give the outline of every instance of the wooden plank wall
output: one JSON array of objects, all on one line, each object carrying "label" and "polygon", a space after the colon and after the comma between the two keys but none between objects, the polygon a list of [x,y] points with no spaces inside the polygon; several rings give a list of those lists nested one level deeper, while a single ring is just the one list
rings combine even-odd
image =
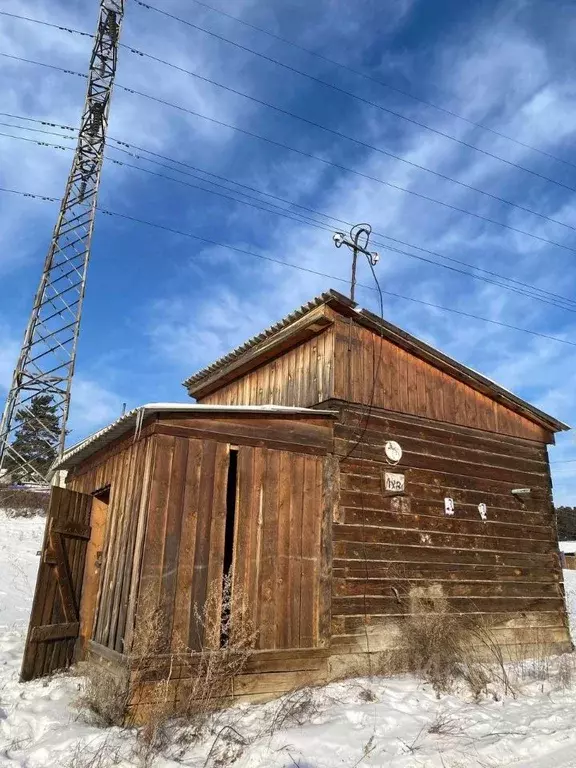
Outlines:
[{"label": "wooden plank wall", "polygon": [[238,504],[235,535],[236,539],[233,594],[242,601],[242,613],[248,625],[258,629],[258,649],[314,648],[327,645],[329,641],[329,626],[325,618],[330,607],[324,593],[324,571],[329,565],[322,556],[323,484],[323,458],[289,451],[279,451],[262,448],[240,447],[238,459]]},{"label": "wooden plank wall", "polygon": [[543,442],[553,442],[553,437],[541,427],[388,341],[381,338],[377,334],[350,321],[340,318],[335,325],[334,397],[354,403],[365,404],[455,424]]},{"label": "wooden plank wall", "polygon": [[[326,626],[320,594],[321,574],[322,476],[323,458],[309,454],[241,445],[238,449],[237,507],[235,525],[234,573],[232,599],[242,601],[241,614],[257,634],[257,647],[265,649],[313,647],[328,639],[319,635]],[[217,648],[219,644],[229,450],[229,444],[221,441],[158,434],[150,498],[150,507],[143,554],[137,627],[146,624],[149,606],[160,606],[162,613],[162,635],[159,646],[177,652],[187,649]]]},{"label": "wooden plank wall", "polygon": [[307,407],[328,399],[333,396],[333,371],[334,335],[333,328],[329,327],[322,333],[300,344],[227,385],[206,396],[199,398],[199,402],[207,404],[234,405],[251,405],[272,404]]},{"label": "wooden plank wall", "polygon": [[[340,503],[334,522],[333,641],[333,646],[356,647],[362,643],[367,619],[371,627],[382,625],[382,631],[411,610],[412,598],[442,595],[456,613],[477,614],[499,629],[500,642],[524,644],[544,640],[569,646],[546,446],[541,443],[449,425],[376,409],[367,419],[361,408],[343,405],[341,421],[335,428],[335,447],[341,463]],[[390,497],[384,494],[382,475],[386,470],[405,473],[406,496]],[[386,464],[384,443],[393,438],[403,447],[403,459],[395,469]],[[524,508],[511,493],[512,488],[532,488]],[[444,514],[444,497],[454,498],[456,512],[452,518]],[[477,504],[488,504],[488,520],[482,522]]]},{"label": "wooden plank wall", "polygon": [[67,488],[89,494],[110,484],[110,499],[107,514],[107,529],[101,569],[97,612],[95,617],[92,638],[101,645],[122,653],[126,651],[133,619],[134,602],[133,595],[139,574],[139,555],[149,491],[150,469],[153,459],[153,436],[147,436],[135,441],[133,435],[111,445],[95,454],[68,475]]}]

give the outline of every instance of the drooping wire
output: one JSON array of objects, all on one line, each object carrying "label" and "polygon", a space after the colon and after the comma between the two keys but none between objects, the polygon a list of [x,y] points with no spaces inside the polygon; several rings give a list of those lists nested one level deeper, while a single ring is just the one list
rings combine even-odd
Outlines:
[{"label": "drooping wire", "polygon": [[[207,77],[131,47],[131,52],[193,77],[199,80],[249,100],[283,115],[324,131],[341,139],[345,139],[362,147],[386,156],[417,169],[431,174],[443,180],[487,197],[499,203],[504,204],[576,232],[576,226],[564,222],[537,211],[494,194],[405,158],[381,147],[369,143],[290,111]],[[527,171],[543,180],[553,183],[571,192],[576,193],[576,188],[546,177],[533,171]],[[523,170],[528,170],[507,161],[503,161]]]},{"label": "drooping wire", "polygon": [[[488,132],[498,137],[503,138],[520,146],[571,167],[576,167],[576,164],[506,134],[493,128],[465,117],[452,110],[446,108],[410,93],[364,72],[344,64],[313,50],[307,48],[289,39],[257,26],[233,15],[199,0],[192,0],[198,5],[204,7],[229,18],[237,22],[271,37],[320,59],[332,65],[345,70],[385,88],[430,107],[473,126]],[[37,24],[86,37],[93,38],[91,33],[18,14],[0,10],[0,15]],[[146,8],[170,15],[163,11],[142,3],[138,3]],[[398,115],[403,119],[409,119],[404,115]],[[423,127],[433,130],[429,126],[423,125]],[[477,146],[472,146],[473,149],[479,150]],[[185,24],[185,20],[177,19]],[[455,137],[447,136],[452,139],[457,140]],[[201,28],[204,33],[208,31]],[[504,160],[496,156],[496,159]]]},{"label": "drooping wire", "polygon": [[571,167],[576,167],[576,164],[520,140],[479,122],[470,119],[454,111],[444,107],[392,85],[363,71],[354,68],[318,52],[301,45],[290,39],[258,26],[243,19],[199,0],[191,0],[197,5],[215,12],[236,22],[304,52],[325,62],[354,74],[366,80],[418,102],[464,122],[470,125],[488,132],[548,158]]},{"label": "drooping wire", "polygon": [[[259,189],[179,160],[127,142],[113,137],[109,135],[108,140],[128,150],[135,150],[126,153],[133,157],[214,185],[226,190],[230,189],[204,177],[172,166],[177,166],[210,176],[258,194],[322,217],[345,227],[352,227],[352,223],[336,216],[323,212],[289,199]],[[373,229],[373,234],[396,243],[462,266],[467,267],[481,273],[510,282],[523,288],[533,290],[576,307],[576,301],[567,297],[499,273],[484,268],[401,239],[393,237],[385,233]],[[77,131],[72,126],[62,126],[46,121],[23,116],[0,112],[0,116],[4,115],[12,118],[62,128],[62,130]],[[138,154],[142,152],[165,161],[174,165],[166,165]],[[63,138],[61,134],[43,130],[38,132]],[[0,124],[24,130],[35,130],[22,126],[16,126],[4,123]],[[237,190],[231,190],[238,194],[242,194],[251,199],[261,202],[259,198],[255,198]],[[375,243],[381,247],[389,247],[385,244]],[[438,266],[444,266],[433,262],[429,262]],[[414,258],[414,254],[406,254]],[[278,206],[279,210],[287,210],[282,208]]]},{"label": "drooping wire", "polygon": [[[259,259],[317,276],[325,277],[348,285],[350,280],[279,259],[224,243],[192,233],[108,209],[98,207],[97,210],[106,215],[139,224],[162,231],[203,242],[209,245],[224,248],[240,254]],[[567,345],[576,347],[576,343],[570,340],[517,326],[452,308],[446,307],[424,300],[390,291],[382,290],[382,294],[412,302],[438,310],[455,314],[459,316],[480,321],[510,330],[521,332]],[[40,194],[24,192],[10,188],[0,187],[0,192],[8,193],[39,200],[50,202],[60,202],[60,200]],[[358,283],[358,287],[374,291],[374,286]]]},{"label": "drooping wire", "polygon": [[[496,220],[481,214],[467,210],[416,191],[348,167],[324,158],[245,129],[160,98],[117,83],[116,88],[207,121],[213,124],[230,129],[247,136],[287,150],[337,169],[344,171],[441,206],[447,209],[467,215],[477,219],[526,236],[538,241],[575,253],[575,248]],[[0,55],[23,62],[44,67],[80,77],[85,78],[83,74],[52,65],[0,52]]]},{"label": "drooping wire", "polygon": [[[388,114],[417,126],[449,140],[539,178],[551,183],[566,187],[563,183],[472,144],[396,111],[383,105],[360,96],[343,88],[253,49],[187,20],[139,0],[134,0],[138,5],[162,15],[228,44],[236,48],[305,78],[364,104],[378,109]],[[141,55],[150,55],[135,51]],[[156,60],[162,63],[167,64],[160,59]]]},{"label": "drooping wire", "polygon": [[[188,174],[203,182],[212,184],[227,191],[225,193],[195,184],[127,162],[112,158],[106,152],[106,157],[113,163],[119,166],[135,170],[194,189],[206,192],[261,211],[332,233],[332,227],[325,222],[307,218],[297,212],[293,212],[269,202],[261,200],[194,174]],[[386,250],[486,283],[557,308],[576,313],[576,305],[568,306],[532,292],[542,290],[534,286],[527,286],[531,290],[526,291],[447,264],[443,264],[392,246],[374,239],[374,244]],[[63,150],[73,151],[73,148],[0,132],[1,137],[25,141],[40,146]],[[172,171],[181,172],[176,169],[133,153],[120,147],[112,147],[114,151],[122,152],[132,157],[159,165]],[[69,138],[53,132],[25,128],[37,132]],[[256,202],[240,199],[227,193],[241,194]],[[5,125],[15,128],[20,127],[0,122],[0,126]],[[417,249],[425,250],[411,244],[407,244]],[[559,297],[562,302],[570,300]],[[340,223],[347,223],[333,218]],[[500,276],[505,280],[510,278]],[[272,206],[275,210],[265,206]],[[478,269],[472,265],[471,269]]]}]

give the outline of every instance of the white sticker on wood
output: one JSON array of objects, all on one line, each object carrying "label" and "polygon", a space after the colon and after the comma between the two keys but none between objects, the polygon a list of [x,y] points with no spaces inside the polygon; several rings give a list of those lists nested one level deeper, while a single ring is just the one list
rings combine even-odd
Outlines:
[{"label": "white sticker on wood", "polygon": [[390,492],[396,492],[400,493],[404,492],[405,486],[405,475],[398,473],[392,473],[386,472],[384,477],[385,483],[385,491]]}]

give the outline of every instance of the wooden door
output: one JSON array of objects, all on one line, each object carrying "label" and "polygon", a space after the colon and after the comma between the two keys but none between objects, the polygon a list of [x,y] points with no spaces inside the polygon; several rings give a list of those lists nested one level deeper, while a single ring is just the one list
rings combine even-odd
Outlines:
[{"label": "wooden door", "polygon": [[92,638],[99,591],[101,570],[110,495],[110,491],[107,489],[101,493],[93,495],[90,519],[91,532],[90,539],[87,543],[81,600],[80,605],[80,629],[81,649],[85,649],[87,641]]},{"label": "wooden door", "polygon": [[75,646],[80,630],[80,604],[87,544],[91,535],[90,520],[92,501],[91,496],[55,486],[52,490],[46,525],[46,529],[20,678],[25,681],[40,677],[69,666],[74,659]]},{"label": "wooden door", "polygon": [[257,648],[266,650],[277,649],[322,647],[326,642],[324,576],[325,562],[323,544],[323,457],[265,448],[240,446],[238,458],[237,506],[234,550],[233,583],[233,598],[242,601],[242,618],[258,632]]}]

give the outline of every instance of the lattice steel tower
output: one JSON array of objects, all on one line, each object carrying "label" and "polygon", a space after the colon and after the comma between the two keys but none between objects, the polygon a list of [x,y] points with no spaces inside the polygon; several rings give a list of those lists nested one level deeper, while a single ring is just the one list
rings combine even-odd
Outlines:
[{"label": "lattice steel tower", "polygon": [[[16,464],[26,478],[44,482],[43,474],[13,447],[18,413],[24,411],[38,428],[38,434],[57,457],[63,453],[81,316],[106,136],[111,97],[116,70],[119,35],[124,12],[124,0],[100,0],[100,12],[89,69],[87,93],[81,121],[77,147],[38,289],[0,424],[0,467]],[[43,425],[29,408],[37,395],[50,395],[56,408],[58,427]]]}]

